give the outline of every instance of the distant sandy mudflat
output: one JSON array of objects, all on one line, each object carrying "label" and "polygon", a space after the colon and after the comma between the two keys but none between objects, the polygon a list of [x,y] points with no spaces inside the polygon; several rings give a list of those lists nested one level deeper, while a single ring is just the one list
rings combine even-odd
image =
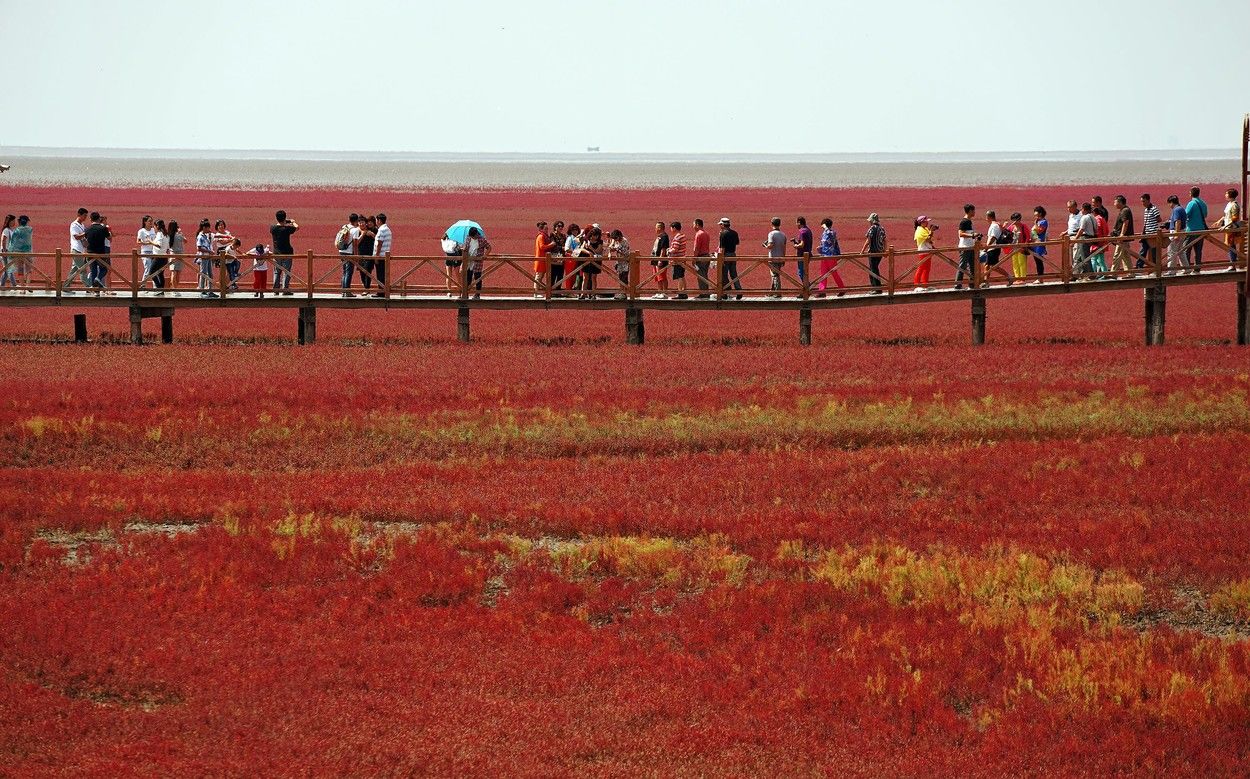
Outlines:
[{"label": "distant sandy mudflat", "polygon": [[970,160],[966,161],[733,161],[629,160],[587,158],[550,160],[390,160],[208,159],[199,154],[185,160],[167,155],[151,159],[80,156],[9,156],[4,159],[14,167],[0,179],[0,184],[13,186],[160,187],[265,190],[345,189],[389,190],[533,188],[537,189],[766,188],[813,188],[1048,186],[1072,184],[1173,184],[1231,182],[1240,177],[1240,163],[1235,159],[1023,161]]}]

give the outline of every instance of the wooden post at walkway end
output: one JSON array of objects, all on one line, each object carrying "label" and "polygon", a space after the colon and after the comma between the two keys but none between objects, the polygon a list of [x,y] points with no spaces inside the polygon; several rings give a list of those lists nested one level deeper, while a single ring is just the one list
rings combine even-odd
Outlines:
[{"label": "wooden post at walkway end", "polygon": [[298,343],[301,345],[313,344],[316,340],[316,307],[312,306],[301,306],[298,310]]},{"label": "wooden post at walkway end", "polygon": [[972,344],[975,346],[982,346],[985,342],[986,308],[986,302],[984,296],[978,293],[973,295],[971,301],[972,325]]},{"label": "wooden post at walkway end", "polygon": [[457,312],[457,337],[460,342],[468,343],[471,341],[470,318],[470,309],[464,306],[460,306]]},{"label": "wooden post at walkway end", "polygon": [[1156,287],[1148,287],[1144,290],[1145,308],[1145,345],[1150,346],[1162,346],[1165,342],[1166,287],[1161,285]]},{"label": "wooden post at walkway end", "polygon": [[812,312],[809,307],[805,306],[799,310],[799,343],[803,346],[810,346],[811,342],[811,332]]},{"label": "wooden post at walkway end", "polygon": [[1246,281],[1238,281],[1237,286],[1237,331],[1236,344],[1240,346],[1250,345],[1250,307],[1248,303],[1247,296],[1249,292]]},{"label": "wooden post at walkway end", "polygon": [[625,308],[626,342],[630,345],[643,345],[645,342],[645,327],[642,309],[634,307]]},{"label": "wooden post at walkway end", "polygon": [[142,345],[143,341],[142,328],[142,309],[138,306],[133,305],[129,307],[130,333],[130,339],[132,344],[137,345]]},{"label": "wooden post at walkway end", "polygon": [[87,343],[88,339],[87,324],[86,313],[73,314],[74,334],[74,339],[76,343]]}]

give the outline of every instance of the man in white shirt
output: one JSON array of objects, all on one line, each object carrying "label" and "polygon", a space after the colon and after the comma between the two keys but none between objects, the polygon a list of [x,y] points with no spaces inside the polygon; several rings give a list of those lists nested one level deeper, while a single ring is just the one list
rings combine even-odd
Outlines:
[{"label": "man in white shirt", "polygon": [[156,249],[159,244],[156,231],[153,225],[153,219],[149,214],[142,217],[141,229],[137,232],[136,243],[143,258],[143,273],[145,279],[152,278],[153,288],[159,288],[156,279],[152,277],[153,269],[153,261]]},{"label": "man in white shirt", "polygon": [[768,298],[780,298],[781,282],[781,271],[784,266],[784,262],[778,260],[785,257],[786,235],[780,230],[781,218],[773,218],[770,223],[772,228],[763,244],[768,252],[771,280],[771,291]]},{"label": "man in white shirt", "polygon": [[86,225],[89,211],[85,208],[78,208],[76,219],[71,222],[69,228],[69,238],[72,262],[72,266],[63,282],[62,288],[64,292],[71,292],[69,288],[75,277],[79,277],[84,288],[88,287],[88,279],[89,265],[85,257],[86,249],[85,241]]},{"label": "man in white shirt", "polygon": [[392,250],[392,232],[384,213],[379,213],[376,217],[378,228],[374,245],[374,255],[376,259],[374,271],[378,286],[380,291],[374,293],[373,297],[384,297],[384,291],[386,283],[386,257]]}]

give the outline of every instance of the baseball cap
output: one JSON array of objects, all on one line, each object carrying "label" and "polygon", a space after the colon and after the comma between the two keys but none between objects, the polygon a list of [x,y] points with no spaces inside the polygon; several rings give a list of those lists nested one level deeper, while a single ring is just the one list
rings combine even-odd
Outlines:
[{"label": "baseball cap", "polygon": [[729,218],[727,217],[721,217],[718,222],[720,224],[724,225],[728,225],[731,223]]},{"label": "baseball cap", "polygon": [[879,221],[879,217],[878,213],[874,212],[868,216],[868,221],[875,222]]}]

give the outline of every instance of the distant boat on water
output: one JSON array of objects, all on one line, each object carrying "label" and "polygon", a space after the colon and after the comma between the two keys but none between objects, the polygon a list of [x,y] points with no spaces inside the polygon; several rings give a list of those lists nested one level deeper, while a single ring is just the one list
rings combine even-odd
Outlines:
[{"label": "distant boat on water", "polygon": [[586,147],[586,152],[598,152],[600,151],[600,147],[598,146],[590,146]]}]

